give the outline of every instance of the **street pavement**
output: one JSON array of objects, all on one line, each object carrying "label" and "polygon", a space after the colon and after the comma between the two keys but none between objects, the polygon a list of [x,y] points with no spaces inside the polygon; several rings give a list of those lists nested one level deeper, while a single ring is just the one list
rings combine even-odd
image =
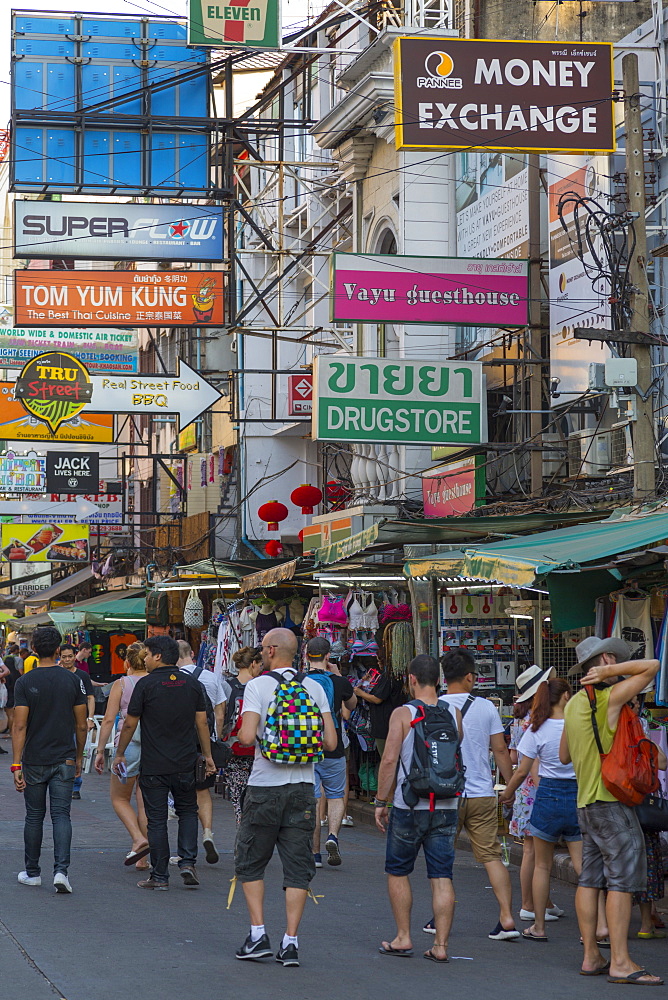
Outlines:
[{"label": "street pavement", "polygon": [[[285,969],[268,959],[261,963],[238,962],[233,953],[248,933],[248,919],[240,886],[228,911],[227,898],[233,871],[234,820],[230,803],[214,796],[214,824],[221,860],[215,867],[200,859],[201,888],[187,891],[176,873],[166,894],[136,889],[137,871],[122,864],[129,845],[125,831],[113,813],[108,798],[108,776],[85,775],[81,801],[72,802],[73,830],[72,896],[56,895],[51,885],[51,835],[47,821],[43,857],[43,885],[39,888],[20,886],[15,879],[22,866],[23,799],[14,790],[8,766],[0,768],[0,831],[5,862],[0,880],[0,997],[5,1000],[118,1000],[127,996],[150,1000],[221,1000],[242,995],[259,1000],[334,1000],[418,997],[434,989],[475,1000],[493,995],[501,1000],[536,1000],[537,996],[588,998],[613,990],[604,977],[589,979],[578,976],[581,950],[570,885],[555,883],[554,897],[568,912],[564,919],[548,925],[550,943],[489,941],[487,934],[497,921],[497,909],[482,867],[465,850],[458,854],[455,870],[457,904],[448,969],[420,958],[433,939],[420,930],[431,912],[428,885],[420,859],[414,878],[414,959],[381,956],[377,945],[394,934],[383,871],[384,838],[368,826],[343,829],[341,835],[342,867],[318,870],[313,886],[318,905],[309,899],[300,934],[300,969]],[[285,928],[279,864],[275,857],[267,871],[266,924],[273,947],[277,948]],[[668,941],[633,942],[632,954],[653,972],[668,978]],[[176,823],[170,820],[170,836],[175,847]],[[517,869],[510,870],[517,894]],[[635,910],[632,934],[638,929]]]}]

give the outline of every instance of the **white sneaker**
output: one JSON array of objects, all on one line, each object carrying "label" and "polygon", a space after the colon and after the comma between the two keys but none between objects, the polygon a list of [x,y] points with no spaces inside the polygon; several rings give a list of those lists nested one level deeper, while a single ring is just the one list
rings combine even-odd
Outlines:
[{"label": "white sneaker", "polygon": [[565,915],[565,911],[556,904],[546,910],[546,920],[552,917],[559,918]]},{"label": "white sneaker", "polygon": [[326,827],[328,824],[328,820],[327,818],[320,820],[320,826],[322,827]]},{"label": "white sneaker", "polygon": [[[521,909],[519,915],[521,921],[535,921],[535,912],[524,909]],[[545,917],[545,922],[556,921],[558,918],[558,914],[554,914],[554,908],[551,910],[546,910]],[[561,915],[565,911],[560,911]]]},{"label": "white sneaker", "polygon": [[354,822],[352,817],[348,815],[343,818],[341,825],[344,826],[348,827],[352,827],[354,826]]},{"label": "white sneaker", "polygon": [[23,871],[18,874],[18,883],[31,886],[41,886],[41,876],[29,876],[26,871]]},{"label": "white sneaker", "polygon": [[171,856],[169,860],[169,864],[174,866],[178,865],[180,860],[181,860],[179,856]]},{"label": "white sneaker", "polygon": [[53,883],[57,893],[72,893],[72,888],[67,876],[61,873],[57,873],[54,877]]}]

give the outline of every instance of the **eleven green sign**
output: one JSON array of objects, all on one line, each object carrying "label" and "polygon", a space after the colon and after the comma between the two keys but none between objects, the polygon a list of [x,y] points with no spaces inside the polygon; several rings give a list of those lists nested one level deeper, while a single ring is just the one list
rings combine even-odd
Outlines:
[{"label": "eleven green sign", "polygon": [[281,42],[280,19],[280,0],[239,0],[229,5],[223,2],[211,3],[206,0],[189,0],[188,37],[188,44],[214,46],[218,48],[243,47],[278,49]]},{"label": "eleven green sign", "polygon": [[486,395],[482,363],[471,362],[431,362],[365,358],[336,355],[319,355],[314,361],[312,435],[316,440],[437,445],[474,445],[487,441]]}]

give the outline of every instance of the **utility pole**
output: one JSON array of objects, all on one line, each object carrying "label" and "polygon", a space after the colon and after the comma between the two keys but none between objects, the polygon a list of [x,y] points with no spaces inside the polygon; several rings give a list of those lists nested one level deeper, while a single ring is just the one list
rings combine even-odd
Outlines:
[{"label": "utility pole", "polygon": [[[629,53],[624,56],[622,64],[624,97],[626,145],[625,151],[627,180],[628,210],[633,214],[636,243],[630,263],[631,303],[632,313],[630,323],[631,331],[647,335],[650,331],[648,278],[646,272],[647,246],[645,210],[645,166],[641,115],[638,59],[636,53]],[[636,401],[636,420],[632,424],[634,459],[634,501],[653,500],[656,491],[655,474],[655,442],[653,398],[650,393],[645,401],[641,396],[648,394],[652,379],[652,354],[650,344],[631,344],[630,352],[637,362],[638,374]]]},{"label": "utility pole", "polygon": [[[541,191],[540,162],[538,154],[528,154],[528,213],[529,235],[529,325],[525,346],[525,358],[532,362],[542,357],[542,334],[541,311],[542,292],[541,273],[540,210]],[[532,444],[542,445],[542,365],[532,364],[526,366],[529,385],[529,438]],[[543,451],[533,449],[530,453],[530,482],[532,495],[538,496],[542,493],[543,475]]]}]

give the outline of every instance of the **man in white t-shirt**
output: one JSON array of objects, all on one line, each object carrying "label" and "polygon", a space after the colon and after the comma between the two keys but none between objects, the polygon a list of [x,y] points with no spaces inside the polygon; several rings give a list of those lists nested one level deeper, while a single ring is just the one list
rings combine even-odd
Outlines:
[{"label": "man in white t-shirt", "polygon": [[458,825],[467,830],[475,859],[484,865],[491,885],[499,904],[499,922],[488,936],[494,940],[511,940],[519,937],[512,913],[512,892],[509,874],[501,859],[501,847],[497,836],[498,828],[497,804],[489,758],[490,750],[506,783],[510,781],[513,770],[498,711],[489,700],[471,695],[477,678],[475,662],[468,650],[461,648],[445,653],[440,661],[448,693],[440,697],[452,711],[459,709],[462,715],[463,733],[462,752],[466,773],[465,792],[460,804]]},{"label": "man in white t-shirt", "polygon": [[[254,763],[245,794],[235,850],[235,875],[242,883],[251,921],[249,936],[236,954],[237,959],[259,959],[273,955],[265,929],[263,911],[264,873],[276,845],[283,867],[287,928],[275,960],[286,966],[299,966],[297,934],[310,883],[315,873],[311,841],[316,813],[314,790],[314,764],[283,764],[264,758],[257,741],[264,731],[268,711],[279,681],[266,672],[245,684],[242,721],[237,740],[245,746],[256,745]],[[293,632],[283,627],[269,630],[262,640],[262,657],[265,670],[292,678],[296,673],[293,662],[297,649],[297,639]],[[325,750],[336,750],[337,736],[326,692],[318,682],[307,677],[301,683],[323,719],[323,745]]]},{"label": "man in white t-shirt", "polygon": [[[221,679],[208,669],[199,670],[193,660],[193,651],[189,643],[184,640],[178,640],[179,656],[177,666],[190,674],[200,681],[213,708],[215,721],[215,734],[210,734],[217,738],[220,734],[225,716],[226,698]],[[213,837],[213,809],[211,789],[215,783],[215,774],[201,784],[196,786],[198,815],[203,831],[203,843],[206,860],[210,865],[220,861]]]}]

